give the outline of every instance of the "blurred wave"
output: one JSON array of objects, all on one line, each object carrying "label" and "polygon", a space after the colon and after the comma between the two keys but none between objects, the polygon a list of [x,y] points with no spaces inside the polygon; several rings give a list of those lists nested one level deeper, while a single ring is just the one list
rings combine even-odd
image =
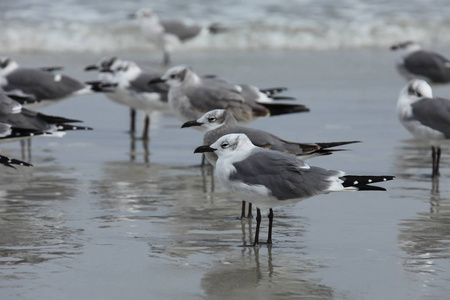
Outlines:
[{"label": "blurred wave", "polygon": [[[187,2],[179,0],[153,2],[151,8],[155,10],[162,19],[179,18],[198,22],[206,25],[216,21],[229,28],[229,32],[211,37],[205,36],[187,43],[183,50],[195,51],[202,50],[214,50],[218,51],[268,49],[340,49],[386,47],[401,40],[411,39],[424,43],[450,44],[450,36],[446,33],[450,25],[450,7],[442,0],[413,0],[406,3],[400,0],[388,1],[379,0],[370,2],[361,0],[325,1],[300,0],[296,1],[255,0],[245,1],[215,1],[195,0]],[[112,0],[107,2],[96,0],[65,0],[56,2],[50,1],[19,0],[15,1],[1,1],[0,6],[0,53],[5,54],[13,52],[77,53],[86,52],[96,53],[113,52],[152,52],[156,50],[151,44],[143,39],[136,20],[127,20],[127,15],[144,5],[140,0],[126,1]]]}]

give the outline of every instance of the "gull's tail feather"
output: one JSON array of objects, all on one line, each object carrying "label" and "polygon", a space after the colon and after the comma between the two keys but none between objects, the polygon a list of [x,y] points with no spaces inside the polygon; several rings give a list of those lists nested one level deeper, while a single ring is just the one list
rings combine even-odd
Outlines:
[{"label": "gull's tail feather", "polygon": [[265,94],[268,97],[274,100],[296,100],[296,98],[295,97],[285,96],[275,96],[278,94],[283,92],[287,90],[287,88],[283,87],[273,87],[275,88],[270,88],[260,89],[260,92]]},{"label": "gull's tail feather", "polygon": [[395,176],[370,176],[350,175],[346,175],[340,178],[344,181],[342,184],[345,188],[354,188],[360,191],[377,190],[381,191],[385,191],[387,189],[380,187],[370,185],[374,183],[387,181],[395,179]]},{"label": "gull's tail feather", "polygon": [[82,122],[82,121],[74,119],[70,119],[62,117],[47,115],[40,113],[38,113],[39,117],[40,117],[44,120],[49,123],[55,124],[74,123]]},{"label": "gull's tail feather", "polygon": [[[326,150],[324,149],[331,148],[344,145],[356,143],[360,143],[362,141],[344,141],[342,142],[330,142],[320,143],[316,143],[320,148]],[[332,150],[335,151],[337,150]]]},{"label": "gull's tail feather", "polygon": [[99,81],[89,81],[85,82],[93,92],[114,92],[117,86],[117,83],[111,83]]},{"label": "gull's tail feather", "polygon": [[310,111],[310,109],[304,105],[300,104],[290,104],[264,103],[258,103],[268,109],[270,113],[270,116],[274,116],[293,113],[308,112]]},{"label": "gull's tail feather", "polygon": [[57,127],[58,131],[67,131],[84,130],[93,130],[93,128],[84,126],[77,126],[69,124],[58,124]]},{"label": "gull's tail feather", "polygon": [[0,164],[2,164],[4,165],[15,169],[14,165],[26,166],[29,167],[34,166],[31,164],[26,162],[0,155]]}]

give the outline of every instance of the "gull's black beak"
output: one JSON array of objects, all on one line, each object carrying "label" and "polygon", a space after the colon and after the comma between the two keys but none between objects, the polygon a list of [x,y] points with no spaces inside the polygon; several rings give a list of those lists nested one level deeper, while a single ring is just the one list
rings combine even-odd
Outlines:
[{"label": "gull's black beak", "polygon": [[204,123],[200,123],[195,120],[193,121],[188,121],[184,123],[181,127],[182,128],[190,127],[195,126],[200,126]]},{"label": "gull's black beak", "polygon": [[217,149],[211,147],[207,145],[205,145],[197,147],[194,151],[194,153],[200,153],[209,152],[213,152],[217,150]]},{"label": "gull's black beak", "polygon": [[97,70],[100,68],[96,65],[89,65],[85,67],[84,70],[85,71],[90,71]]},{"label": "gull's black beak", "polygon": [[131,13],[127,15],[127,18],[130,19],[136,19],[137,17],[136,13]]},{"label": "gull's black beak", "polygon": [[390,47],[390,51],[391,49],[393,51],[398,49],[400,47],[398,45],[394,45]]},{"label": "gull's black beak", "polygon": [[148,83],[149,85],[154,84],[165,82],[166,80],[159,77],[160,78],[155,78],[150,80]]}]

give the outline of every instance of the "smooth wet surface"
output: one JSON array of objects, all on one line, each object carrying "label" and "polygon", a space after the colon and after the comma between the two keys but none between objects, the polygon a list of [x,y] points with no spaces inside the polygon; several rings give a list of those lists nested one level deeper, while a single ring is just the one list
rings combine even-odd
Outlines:
[{"label": "smooth wet surface", "polygon": [[[431,152],[428,146],[415,143],[396,118],[395,109],[398,94],[405,83],[393,68],[394,55],[387,51],[360,50],[337,52],[279,52],[178,54],[176,60],[190,65],[201,74],[218,74],[236,81],[256,84],[261,87],[287,86],[291,95],[310,108],[312,112],[254,121],[250,126],[266,130],[293,141],[320,142],[359,140],[364,142],[344,147],[350,150],[311,160],[310,164],[345,171],[349,174],[392,174],[398,176],[395,181],[385,183],[386,192],[337,193],[318,196],[293,205],[276,207],[274,213],[273,246],[243,247],[252,243],[255,221],[237,219],[240,213],[240,200],[225,192],[208,169],[199,168],[201,157],[192,153],[201,143],[201,133],[188,128],[180,129],[181,123],[169,114],[159,114],[153,120],[148,154],[139,139],[133,144],[126,132],[129,120],[128,109],[114,104],[101,95],[73,98],[44,109],[45,113],[80,119],[94,131],[70,132],[62,139],[33,138],[31,151],[23,156],[34,164],[34,168],[1,168],[0,199],[0,295],[2,299],[256,299],[445,299],[449,296],[450,288],[450,146],[443,146],[440,179],[431,180]],[[82,66],[96,62],[98,56],[52,56],[22,55],[15,58],[23,65],[66,65],[66,73],[81,79],[93,79],[95,75],[82,73]],[[19,143],[0,144],[3,154],[22,159]],[[145,65],[159,61],[159,56],[124,56]],[[434,89],[436,95],[450,98],[450,87],[441,86]],[[261,238],[266,239],[268,220],[264,211]]]}]

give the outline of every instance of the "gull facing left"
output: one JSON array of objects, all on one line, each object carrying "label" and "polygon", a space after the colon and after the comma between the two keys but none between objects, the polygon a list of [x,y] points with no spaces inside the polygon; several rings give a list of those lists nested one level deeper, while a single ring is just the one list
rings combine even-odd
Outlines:
[{"label": "gull facing left", "polygon": [[370,184],[394,179],[394,176],[363,176],[345,175],[344,171],[329,170],[318,167],[311,166],[291,155],[282,152],[269,150],[255,146],[245,134],[229,134],[223,136],[211,145],[201,146],[195,149],[194,153],[215,152],[218,156],[216,167],[216,174],[223,187],[241,198],[257,205],[257,224],[254,242],[254,246],[259,243],[259,232],[261,220],[261,214],[260,209],[269,209],[269,231],[267,243],[272,244],[272,230],[273,214],[272,207],[297,202],[316,195],[339,191],[362,191],[375,190],[382,191],[386,189]]},{"label": "gull facing left", "polygon": [[231,111],[236,119],[242,123],[249,122],[259,117],[266,117],[284,114],[303,112],[308,112],[309,110],[305,105],[299,104],[288,104],[276,102],[267,97],[262,101],[258,98],[251,97],[247,98],[239,85],[233,84],[219,78],[212,77],[200,77],[188,66],[180,65],[170,69],[160,78],[152,80],[148,83],[153,84],[161,82],[166,82],[170,87],[168,96],[169,106],[178,119],[184,123],[191,120],[200,118],[204,113],[214,109],[227,109]]}]

